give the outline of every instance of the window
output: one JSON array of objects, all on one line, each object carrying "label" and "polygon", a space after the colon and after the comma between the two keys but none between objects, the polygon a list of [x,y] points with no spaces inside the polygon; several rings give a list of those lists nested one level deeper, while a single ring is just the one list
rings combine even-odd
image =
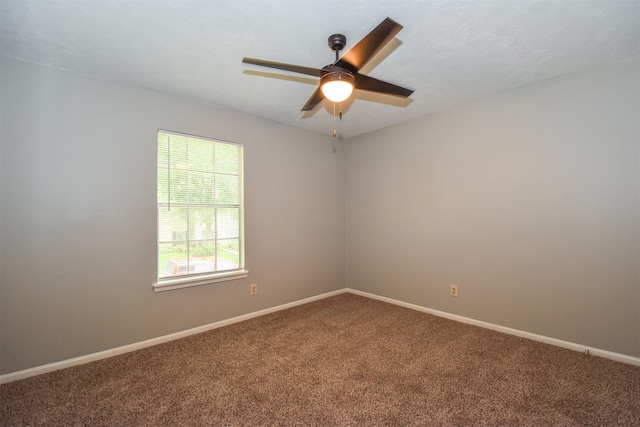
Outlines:
[{"label": "window", "polygon": [[157,281],[153,286],[156,291],[199,285],[248,276],[244,267],[243,214],[243,147],[239,144],[169,132],[160,130],[158,134],[157,169]]}]

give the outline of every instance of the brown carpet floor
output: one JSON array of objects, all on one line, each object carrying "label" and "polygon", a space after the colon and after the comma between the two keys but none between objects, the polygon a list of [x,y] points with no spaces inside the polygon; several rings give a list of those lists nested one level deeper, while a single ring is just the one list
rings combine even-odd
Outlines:
[{"label": "brown carpet floor", "polygon": [[14,382],[0,386],[0,424],[9,425],[222,426],[304,425],[319,426],[431,425],[438,426],[585,426],[640,425],[640,368],[444,319],[352,294],[340,295],[134,352]]}]

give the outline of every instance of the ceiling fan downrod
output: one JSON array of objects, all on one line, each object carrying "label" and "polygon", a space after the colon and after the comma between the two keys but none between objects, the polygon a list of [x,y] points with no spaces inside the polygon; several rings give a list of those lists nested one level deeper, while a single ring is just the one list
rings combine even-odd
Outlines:
[{"label": "ceiling fan downrod", "polygon": [[346,43],[346,36],[339,34],[332,34],[328,39],[328,44],[331,49],[335,52],[335,61],[337,62],[339,59],[339,52],[345,47]]}]

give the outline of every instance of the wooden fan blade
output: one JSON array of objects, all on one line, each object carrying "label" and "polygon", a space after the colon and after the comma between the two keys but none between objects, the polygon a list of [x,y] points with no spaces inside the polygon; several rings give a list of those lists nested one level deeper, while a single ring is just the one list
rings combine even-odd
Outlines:
[{"label": "wooden fan blade", "polygon": [[276,62],[244,57],[242,61],[244,63],[278,69],[303,74],[309,75],[317,77],[321,77],[322,73],[322,70],[313,68],[283,63]]},{"label": "wooden fan blade", "polygon": [[318,87],[301,110],[302,111],[309,111],[311,110],[319,103],[325,98],[323,93],[322,92],[320,87]]},{"label": "wooden fan blade", "polygon": [[411,95],[415,91],[386,82],[363,75],[359,74],[355,74],[355,87],[358,89],[403,97],[405,98]]},{"label": "wooden fan blade", "polygon": [[[340,59],[333,65],[354,69],[358,71],[378,52],[404,27],[388,17],[352,48]],[[351,66],[345,66],[345,62]]]}]

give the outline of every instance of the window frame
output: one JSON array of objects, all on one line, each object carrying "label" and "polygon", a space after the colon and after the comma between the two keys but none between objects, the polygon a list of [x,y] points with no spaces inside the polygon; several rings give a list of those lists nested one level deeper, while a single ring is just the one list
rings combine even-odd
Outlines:
[{"label": "window frame", "polygon": [[[158,129],[156,133],[156,193],[159,182],[159,169],[158,158],[159,140],[161,134],[173,135],[184,138],[190,138],[224,144],[239,146],[238,180],[239,238],[239,264],[237,269],[203,273],[181,275],[176,277],[160,277],[160,246],[162,242],[160,238],[160,216],[161,202],[156,194],[156,272],[156,280],[152,285],[154,292],[178,289],[187,287],[198,286],[243,278],[247,277],[249,273],[245,266],[244,205],[244,145],[240,143],[189,134],[162,129]],[[219,203],[211,203],[210,207],[220,207]]]}]

